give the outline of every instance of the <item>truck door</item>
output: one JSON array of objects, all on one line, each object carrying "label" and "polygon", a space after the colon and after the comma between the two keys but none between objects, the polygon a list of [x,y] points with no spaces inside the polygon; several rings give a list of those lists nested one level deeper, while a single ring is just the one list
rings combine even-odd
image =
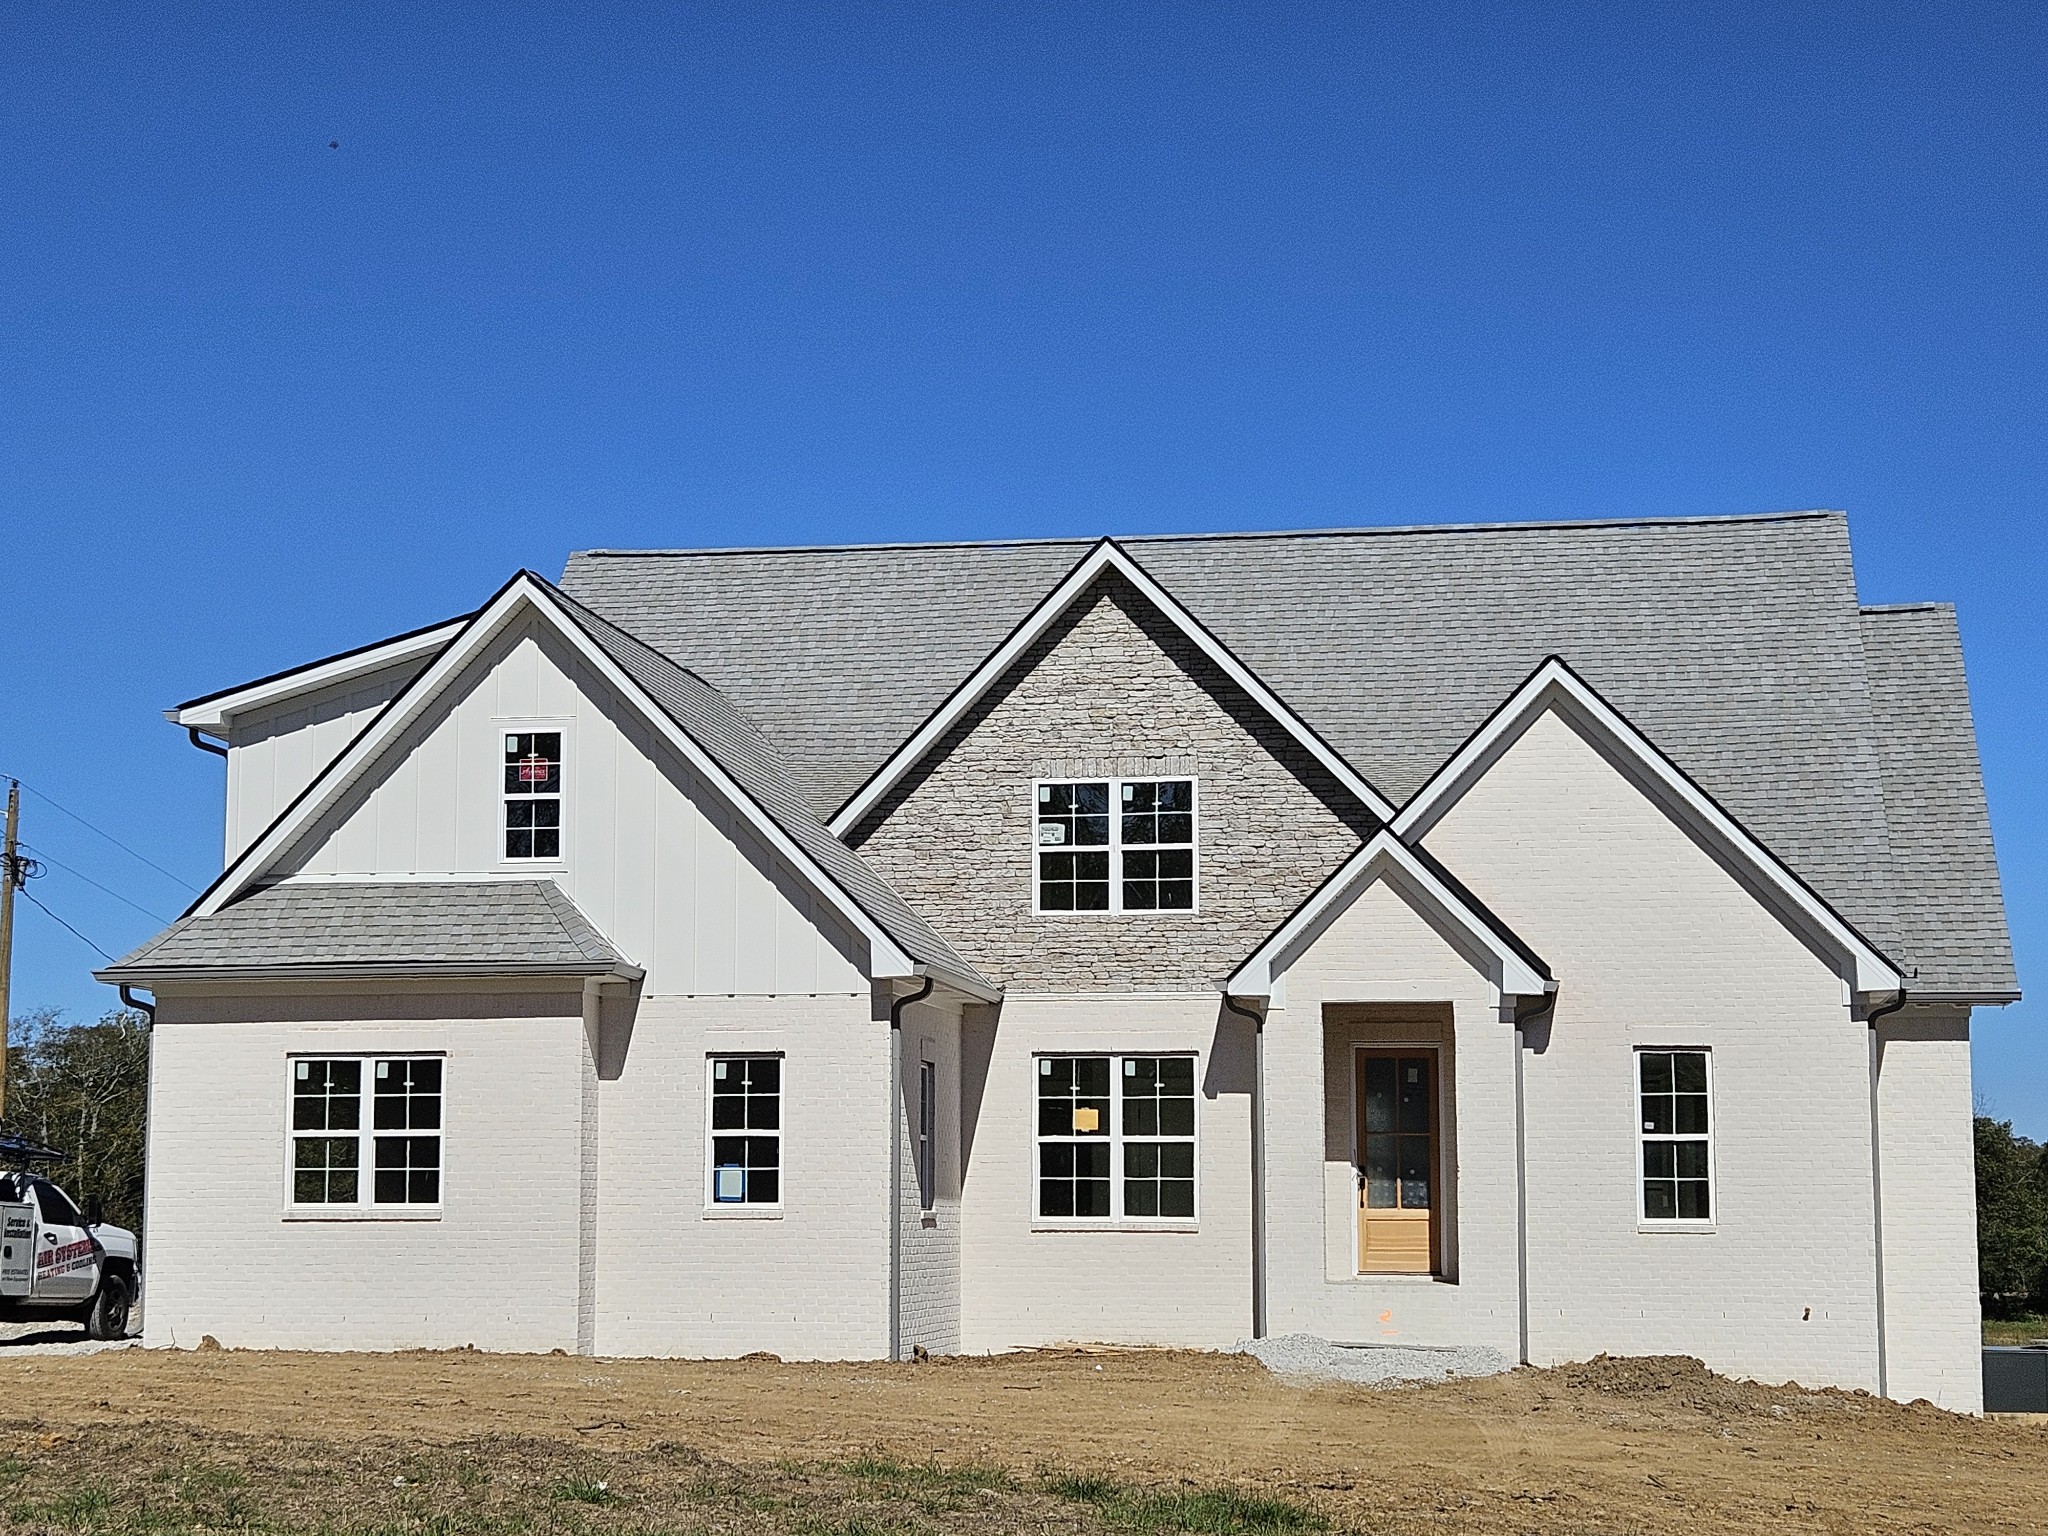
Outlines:
[{"label": "truck door", "polygon": [[82,1301],[94,1294],[99,1280],[100,1251],[78,1211],[65,1194],[45,1179],[33,1178],[28,1183],[39,1208],[39,1229],[35,1245],[33,1299],[51,1302]]},{"label": "truck door", "polygon": [[26,1299],[31,1291],[38,1222],[36,1208],[25,1199],[25,1192],[17,1189],[7,1175],[0,1175],[0,1298]]}]

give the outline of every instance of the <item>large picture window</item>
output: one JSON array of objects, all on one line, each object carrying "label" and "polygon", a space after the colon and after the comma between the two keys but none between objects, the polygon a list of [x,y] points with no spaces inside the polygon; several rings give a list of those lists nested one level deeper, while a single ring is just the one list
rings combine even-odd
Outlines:
[{"label": "large picture window", "polygon": [[[437,1057],[336,1057],[294,1059],[291,1075],[291,1204],[310,1207],[432,1207],[441,1204],[444,1059]],[[366,1129],[363,1099],[366,1083],[372,1100]]]},{"label": "large picture window", "polygon": [[562,733],[558,731],[506,732],[504,737],[504,857],[513,860],[553,860],[561,857],[562,775]]},{"label": "large picture window", "polygon": [[781,1123],[781,1058],[773,1056],[719,1056],[710,1059],[709,1200],[713,1206],[778,1206],[782,1201]]},{"label": "large picture window", "polygon": [[1042,912],[1116,912],[1193,909],[1196,903],[1195,781],[1190,778],[1046,782],[1036,785],[1036,909]]},{"label": "large picture window", "polygon": [[1195,1061],[1191,1055],[1160,1056],[1043,1056],[1036,1060],[1037,1215],[1044,1219],[1092,1221],[1193,1221],[1196,1215]]},{"label": "large picture window", "polygon": [[1709,1052],[1697,1050],[1639,1050],[1637,1056],[1642,1178],[1640,1216],[1648,1222],[1708,1222],[1713,1215]]}]

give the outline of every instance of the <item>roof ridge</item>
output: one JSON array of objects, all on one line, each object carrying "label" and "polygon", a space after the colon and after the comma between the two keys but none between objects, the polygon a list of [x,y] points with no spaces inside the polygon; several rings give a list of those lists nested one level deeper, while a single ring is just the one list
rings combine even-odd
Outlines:
[{"label": "roof ridge", "polygon": [[1934,611],[1953,611],[1956,605],[1952,601],[1931,599],[1885,604],[1859,604],[1859,614],[1866,616],[1875,616]]},{"label": "roof ridge", "polygon": [[639,549],[601,547],[570,551],[569,559],[662,558],[895,552],[900,551],[1090,546],[1108,539],[1119,544],[1416,536],[1433,534],[1608,530],[1643,527],[1670,527],[1792,521],[1846,517],[1840,509],[1805,509],[1739,513],[1607,518],[1522,520],[1347,526],[1320,528],[1058,536],[976,540],[945,540],[707,547],[703,548],[663,547]]}]

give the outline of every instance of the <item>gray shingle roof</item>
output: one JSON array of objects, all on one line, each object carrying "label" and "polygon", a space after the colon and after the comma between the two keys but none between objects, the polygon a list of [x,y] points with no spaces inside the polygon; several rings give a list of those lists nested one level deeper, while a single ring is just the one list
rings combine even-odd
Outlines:
[{"label": "gray shingle roof", "polygon": [[256,888],[213,915],[184,917],[153,939],[95,974],[103,981],[118,982],[214,973],[427,971],[506,974],[603,974],[626,962],[551,880],[487,882],[296,882]]},{"label": "gray shingle roof", "polygon": [[1909,991],[2018,990],[1970,709],[1959,630],[1951,604],[1864,608],[1860,627],[1868,666],[1886,806],[1901,949],[1918,973],[1908,978]]},{"label": "gray shingle roof", "polygon": [[[1879,683],[1858,609],[1846,518],[1833,512],[1743,518],[1123,539],[1121,545],[1364,775],[1396,801],[1406,798],[1547,655],[1561,655],[1764,843],[1897,961],[1947,974],[1956,988],[2002,990],[2010,979],[1987,822],[1950,819],[1938,833],[1888,840],[1889,753],[1906,770],[1907,747],[1883,747],[1871,690]],[[698,674],[757,726],[815,812],[828,817],[1007,635],[1092,545],[1085,540],[811,550],[578,552],[562,577],[567,592]],[[1977,784],[1976,762],[1955,760],[1949,727],[1913,738],[1937,776]],[[1914,687],[1968,727],[1961,678],[1920,669]]]},{"label": "gray shingle roof", "polygon": [[549,588],[566,613],[774,822],[914,960],[937,964],[966,978],[987,982],[855,851],[831,833],[795,783],[773,745],[718,689],[559,589]]}]

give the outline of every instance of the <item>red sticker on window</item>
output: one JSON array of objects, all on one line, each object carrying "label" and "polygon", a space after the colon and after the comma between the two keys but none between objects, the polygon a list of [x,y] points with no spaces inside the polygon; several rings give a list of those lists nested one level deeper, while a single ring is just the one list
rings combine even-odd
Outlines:
[{"label": "red sticker on window", "polygon": [[544,757],[534,753],[521,759],[519,765],[519,778],[521,783],[536,784],[546,782],[550,773],[551,763]]}]

